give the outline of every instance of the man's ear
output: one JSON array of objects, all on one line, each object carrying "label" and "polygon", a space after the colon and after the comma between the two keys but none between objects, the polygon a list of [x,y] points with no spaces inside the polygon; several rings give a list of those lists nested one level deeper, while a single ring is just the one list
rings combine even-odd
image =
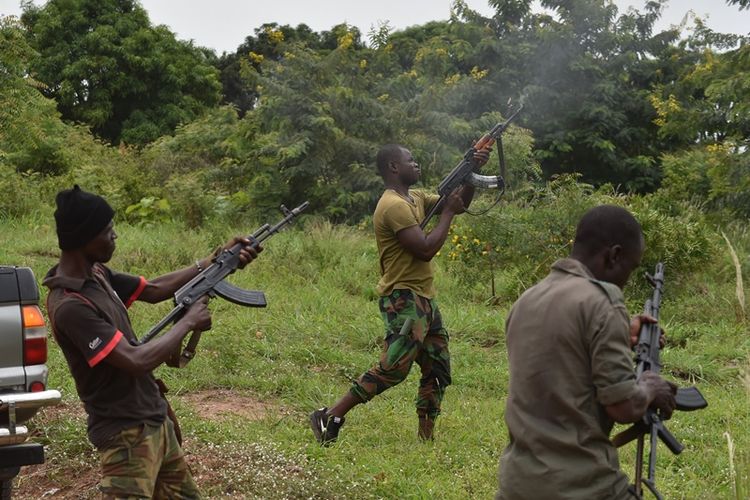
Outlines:
[{"label": "man's ear", "polygon": [[388,164],[388,168],[390,172],[395,173],[397,172],[397,163],[394,161],[389,161]]},{"label": "man's ear", "polygon": [[622,258],[623,252],[623,248],[620,244],[616,244],[608,248],[606,255],[606,264],[607,268],[613,268],[619,265]]}]

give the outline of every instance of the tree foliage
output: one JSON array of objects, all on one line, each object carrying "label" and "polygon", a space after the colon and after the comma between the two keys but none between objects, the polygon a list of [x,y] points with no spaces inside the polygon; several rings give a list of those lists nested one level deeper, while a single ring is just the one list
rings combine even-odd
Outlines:
[{"label": "tree foliage", "polygon": [[[521,197],[541,178],[573,173],[584,183],[643,193],[660,189],[663,196],[735,216],[746,215],[747,186],[750,53],[744,37],[713,32],[698,18],[686,34],[681,26],[658,32],[655,27],[666,1],[652,0],[621,13],[610,0],[543,0],[541,13],[530,0],[492,0],[493,14],[486,17],[470,9],[463,0],[453,0],[450,19],[394,31],[385,21],[368,33],[368,46],[357,29],[342,23],[319,33],[302,24],[295,27],[270,23],[261,26],[233,53],[220,56],[175,39],[165,26],[153,26],[136,0],[52,0],[42,7],[24,3],[23,25],[4,26],[1,71],[0,161],[14,171],[31,171],[100,187],[141,222],[176,217],[197,226],[213,215],[258,213],[309,200],[311,210],[337,222],[358,222],[369,215],[383,185],[374,170],[375,151],[384,143],[397,142],[411,149],[422,166],[424,187],[436,185],[474,140],[522,103],[525,109],[504,137],[509,186]],[[144,146],[140,150],[107,148],[88,137],[85,129],[70,122],[85,123],[101,138]],[[219,84],[227,106],[217,106]]]},{"label": "tree foliage", "polygon": [[742,9],[746,9],[750,8],[750,0],[726,0],[728,4],[733,5],[737,5]]},{"label": "tree foliage", "polygon": [[42,8],[25,1],[21,18],[26,28],[30,44],[39,54],[30,67],[32,74],[45,85],[42,90],[45,95],[55,99],[64,119],[87,124],[97,136],[117,144],[121,140],[127,143],[142,145],[172,131],[178,124],[189,121],[219,101],[219,85],[217,72],[208,62],[205,53],[188,42],[178,41],[165,26],[152,26],[144,9],[134,0],[50,0]]},{"label": "tree foliage", "polygon": [[28,63],[36,54],[25,40],[23,31],[17,21],[12,18],[0,18],[0,67],[0,164],[12,165],[14,169],[20,172],[33,172],[49,174],[61,174],[66,172],[74,165],[71,151],[66,148],[70,135],[76,133],[73,128],[62,123],[54,101],[44,98],[36,89],[42,84],[27,76]]},{"label": "tree foliage", "polygon": [[242,116],[256,105],[258,93],[252,85],[248,85],[247,79],[242,76],[249,71],[261,72],[262,62],[267,60],[278,61],[284,56],[279,51],[279,47],[283,46],[282,42],[289,43],[298,43],[315,51],[336,49],[337,37],[344,32],[351,30],[354,37],[353,43],[359,48],[363,47],[358,30],[343,24],[335,26],[329,31],[317,33],[304,24],[299,24],[296,28],[288,25],[281,26],[276,23],[265,23],[255,30],[255,35],[247,37],[234,53],[221,55],[216,65],[220,72],[225,103],[234,105]]},{"label": "tree foliage", "polygon": [[[416,36],[426,39],[413,54],[397,36],[379,49],[364,48],[359,42],[359,33],[352,30],[341,31],[334,49],[317,51],[299,42],[279,42],[282,59],[266,61],[254,78],[261,95],[257,108],[245,119],[259,122],[256,142],[260,144],[256,164],[268,167],[258,178],[268,179],[261,187],[265,189],[281,181],[283,198],[290,201],[309,199],[315,209],[335,220],[356,220],[371,211],[381,186],[374,167],[375,152],[382,144],[396,142],[409,147],[423,166],[425,184],[432,185],[452,167],[471,142],[501,118],[498,114],[459,105],[481,88],[483,77],[478,69],[465,65],[469,74],[456,72],[453,59],[462,59],[470,50],[470,43],[451,33],[451,25],[432,23]],[[530,153],[521,146],[523,133],[509,139],[515,160],[533,169],[533,163],[522,152]],[[408,54],[412,62],[403,62]]]}]

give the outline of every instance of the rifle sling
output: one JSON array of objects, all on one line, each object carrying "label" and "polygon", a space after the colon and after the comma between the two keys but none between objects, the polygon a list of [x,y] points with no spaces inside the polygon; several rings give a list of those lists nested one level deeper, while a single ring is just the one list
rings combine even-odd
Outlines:
[{"label": "rifle sling", "polygon": [[178,363],[178,367],[181,368],[185,367],[195,356],[196,349],[200,339],[202,332],[200,331],[193,331],[187,343],[180,356]]}]

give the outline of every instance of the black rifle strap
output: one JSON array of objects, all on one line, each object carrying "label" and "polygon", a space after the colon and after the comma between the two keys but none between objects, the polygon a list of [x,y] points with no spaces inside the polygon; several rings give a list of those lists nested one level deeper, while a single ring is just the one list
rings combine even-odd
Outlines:
[{"label": "black rifle strap", "polygon": [[190,336],[188,342],[182,352],[179,359],[179,363],[178,367],[183,368],[194,358],[197,346],[199,342],[202,332],[200,331],[193,331]]},{"label": "black rifle strap", "polygon": [[506,173],[506,165],[504,156],[504,152],[502,140],[502,135],[500,135],[496,141],[498,152],[499,171],[499,175],[502,179],[504,183],[504,190],[507,186]]}]

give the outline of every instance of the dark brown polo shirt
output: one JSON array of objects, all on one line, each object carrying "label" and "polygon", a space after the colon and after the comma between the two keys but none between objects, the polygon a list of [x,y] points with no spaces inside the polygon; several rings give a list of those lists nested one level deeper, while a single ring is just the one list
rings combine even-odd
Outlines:
[{"label": "dark brown polo shirt", "polygon": [[145,278],[114,272],[102,265],[96,264],[91,278],[75,279],[57,275],[57,265],[49,271],[43,282],[50,290],[47,300],[47,307],[55,339],[63,352],[88,416],[88,433],[90,441],[98,448],[104,447],[110,438],[123,429],[146,423],[161,424],[166,416],[167,405],[160,393],[152,373],[134,376],[108,363],[107,357],[122,338],[134,345],[138,343],[126,310],[139,296],[146,284]]}]

